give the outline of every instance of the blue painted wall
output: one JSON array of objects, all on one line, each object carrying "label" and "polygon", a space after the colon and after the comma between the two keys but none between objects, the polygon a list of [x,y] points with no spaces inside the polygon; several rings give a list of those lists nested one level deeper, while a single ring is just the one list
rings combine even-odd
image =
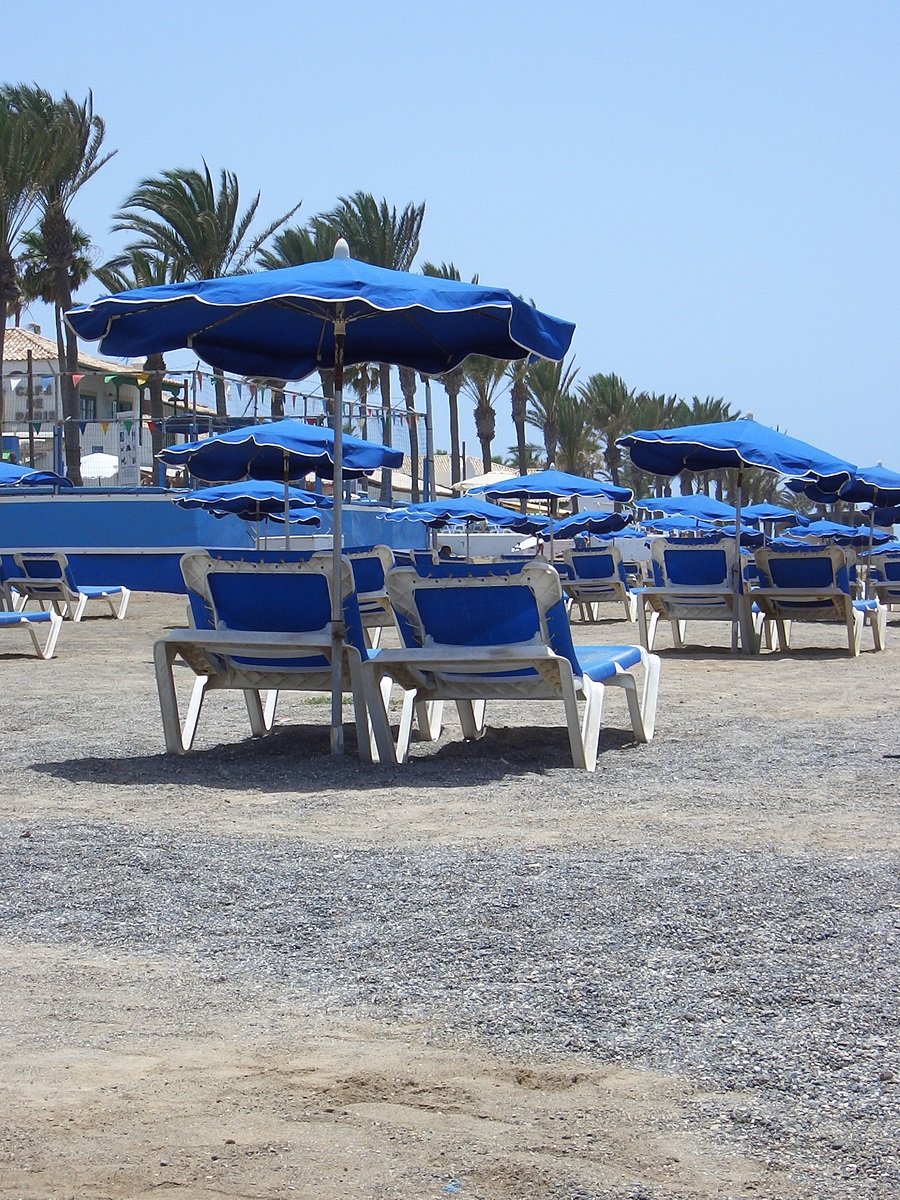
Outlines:
[{"label": "blue painted wall", "polygon": [[[78,581],[90,585],[117,583],[140,590],[183,592],[178,562],[182,553],[191,548],[250,548],[254,543],[254,526],[235,517],[216,518],[200,510],[185,510],[173,504],[173,494],[156,489],[124,490],[87,489],[56,494],[33,488],[26,494],[10,489],[0,491],[0,555],[6,575],[15,573],[11,556],[16,550],[41,549],[67,553]],[[423,526],[384,520],[381,509],[365,505],[349,505],[344,509],[345,545],[383,544],[401,548],[426,546],[427,536]],[[261,529],[271,536],[283,536],[283,525],[268,521]],[[330,532],[330,514],[322,513],[322,522],[315,532]],[[312,526],[293,526],[292,538],[313,532]]]}]

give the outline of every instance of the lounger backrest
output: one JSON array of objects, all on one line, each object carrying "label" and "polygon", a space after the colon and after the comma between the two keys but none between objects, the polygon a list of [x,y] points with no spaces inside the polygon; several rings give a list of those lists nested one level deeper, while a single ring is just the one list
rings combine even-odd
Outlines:
[{"label": "lounger backrest", "polygon": [[873,554],[867,558],[873,579],[877,581],[889,583],[900,583],[900,552],[893,551],[882,554]]},{"label": "lounger backrest", "polygon": [[652,544],[651,551],[655,585],[666,587],[726,587],[731,585],[731,573],[734,560],[734,548],[732,543],[714,540],[698,539],[687,545],[683,544],[688,539],[680,539],[678,543],[667,541],[656,541]]},{"label": "lounger backrest", "polygon": [[607,580],[611,582],[625,582],[625,573],[620,553],[614,546],[600,551],[568,551],[565,556],[565,561],[570,567],[573,575],[576,579],[597,582]]},{"label": "lounger backrest", "polygon": [[558,575],[549,564],[529,564],[517,570],[513,564],[471,564],[468,573],[457,572],[454,576],[424,576],[413,570],[397,568],[388,575],[388,588],[404,643],[409,646],[434,646],[473,647],[548,644],[556,653],[568,658],[575,671],[580,671],[572,643]]},{"label": "lounger backrest", "polygon": [[846,594],[850,594],[850,574],[847,557],[844,551],[836,546],[811,546],[786,550],[763,548],[756,552],[755,559],[765,586],[772,588],[809,589],[836,588]]},{"label": "lounger backrest", "polygon": [[[318,633],[326,636],[330,628],[331,612],[330,586],[332,563],[331,554],[314,554],[308,562],[264,564],[214,559],[210,554],[198,553],[183,556],[182,571],[188,588],[202,599],[214,628],[235,631],[252,631],[282,633]],[[342,559],[342,607],[348,645],[365,652],[362,625],[349,562]],[[321,655],[308,658],[281,660],[285,668],[319,668],[327,663]],[[239,662],[259,664],[264,660],[242,658]],[[271,659],[265,659],[265,666],[279,665]]]},{"label": "lounger backrest", "polygon": [[388,546],[375,546],[367,548],[346,550],[343,555],[350,562],[355,586],[360,595],[378,593],[384,593],[386,575],[393,565],[393,554]]},{"label": "lounger backrest", "polygon": [[25,552],[14,555],[14,559],[22,577],[36,581],[46,580],[57,585],[62,583],[71,590],[76,590],[76,585],[72,576],[66,555],[61,553],[30,553]]}]

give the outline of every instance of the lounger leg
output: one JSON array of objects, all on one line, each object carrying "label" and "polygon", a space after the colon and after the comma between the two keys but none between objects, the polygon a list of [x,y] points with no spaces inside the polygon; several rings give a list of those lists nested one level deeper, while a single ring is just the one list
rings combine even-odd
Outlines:
[{"label": "lounger leg", "polygon": [[43,647],[40,647],[35,637],[35,647],[40,656],[44,659],[49,659],[53,657],[63,622],[61,617],[56,613],[50,612],[50,629]]},{"label": "lounger leg", "polygon": [[250,722],[252,736],[261,737],[268,733],[271,727],[266,724],[262,700],[259,691],[255,689],[244,689],[243,694]]},{"label": "lounger leg", "polygon": [[417,701],[415,706],[416,723],[419,731],[420,739],[427,741],[435,741],[440,737],[442,730],[442,723],[444,704],[444,700],[428,701],[429,702]]},{"label": "lounger leg", "polygon": [[129,603],[131,593],[130,589],[123,587],[121,593],[120,601],[117,609],[113,608],[114,614],[118,620],[124,619]]},{"label": "lounger leg", "polygon": [[637,597],[627,591],[623,597],[625,608],[626,618],[629,622],[634,623],[637,617]]},{"label": "lounger leg", "polygon": [[[73,622],[77,623],[82,620],[88,597],[84,594],[80,594],[77,602],[71,615]],[[71,602],[67,607],[71,608]]]},{"label": "lounger leg", "polygon": [[373,672],[351,657],[350,668],[359,753],[363,761],[387,764],[394,763],[396,758],[383,691],[378,685]]},{"label": "lounger leg", "polygon": [[587,761],[581,721],[578,710],[573,678],[570,674],[568,678],[562,677],[560,682],[565,712],[567,728],[574,767],[591,771]]},{"label": "lounger leg", "polygon": [[616,676],[615,682],[624,688],[632,726],[636,741],[643,743],[649,742],[654,737],[660,673],[660,658],[653,654],[642,655],[644,674],[643,686],[639,697],[636,677],[628,671]]},{"label": "lounger leg", "polygon": [[658,613],[654,610],[648,611],[647,603],[643,596],[637,596],[637,607],[639,638],[641,645],[646,649],[652,652],[658,618]]},{"label": "lounger leg", "polygon": [[267,692],[263,707],[263,719],[266,731],[270,731],[274,725],[274,721],[277,704],[279,697],[279,693],[277,689],[273,689]]},{"label": "lounger leg", "polygon": [[790,624],[780,617],[776,617],[776,624],[778,636],[779,649],[783,652],[789,651],[790,646],[790,636],[789,632]]},{"label": "lounger leg", "polygon": [[602,722],[602,711],[605,692],[604,685],[585,678],[581,682],[585,693],[585,706],[581,729],[581,737],[585,769],[592,772],[595,770],[599,751],[599,744]]},{"label": "lounger leg", "polygon": [[426,707],[425,702],[417,702],[417,692],[413,690],[404,691],[396,747],[396,761],[401,764],[408,762],[409,748],[414,714],[418,712],[420,707],[425,711]]},{"label": "lounger leg", "polygon": [[198,676],[195,681],[188,707],[187,719],[182,731],[174,682],[173,663],[178,654],[175,647],[161,641],[154,645],[154,663],[166,751],[172,754],[184,754],[192,745],[208,679],[204,676]]},{"label": "lounger leg", "polygon": [[485,730],[484,719],[486,705],[484,700],[460,700],[456,702],[463,734],[465,740],[475,740],[483,736]]},{"label": "lounger leg", "polygon": [[859,655],[861,647],[861,638],[864,615],[863,613],[852,608],[852,604],[848,600],[847,628],[850,654],[855,657]]},{"label": "lounger leg", "polygon": [[885,647],[886,637],[887,610],[883,605],[879,604],[875,611],[870,613],[873,636],[874,647],[876,651],[883,651]]}]

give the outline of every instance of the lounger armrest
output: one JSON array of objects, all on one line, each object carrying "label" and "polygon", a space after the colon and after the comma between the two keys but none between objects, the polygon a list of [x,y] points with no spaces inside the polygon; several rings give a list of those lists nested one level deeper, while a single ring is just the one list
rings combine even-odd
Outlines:
[{"label": "lounger armrest", "polygon": [[307,633],[221,630],[203,631],[188,629],[171,630],[157,641],[222,654],[243,654],[249,650],[258,651],[273,650],[283,655],[287,652],[297,649],[299,657],[306,656],[311,649],[331,648],[331,636],[324,636],[320,633]]}]

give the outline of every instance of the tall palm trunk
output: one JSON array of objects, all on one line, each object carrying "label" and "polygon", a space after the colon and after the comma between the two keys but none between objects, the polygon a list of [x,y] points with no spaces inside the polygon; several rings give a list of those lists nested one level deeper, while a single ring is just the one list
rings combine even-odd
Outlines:
[{"label": "tall palm trunk", "polygon": [[6,247],[0,247],[0,433],[2,433],[4,410],[3,412],[2,382],[3,376],[6,322],[10,311],[15,305],[19,295],[16,280],[16,266],[12,255]]},{"label": "tall palm trunk", "polygon": [[319,368],[320,381],[323,395],[323,400],[326,416],[333,417],[335,408],[334,371],[330,368]]},{"label": "tall palm trunk", "polygon": [[458,484],[463,478],[459,421],[459,396],[463,380],[463,373],[461,368],[456,368],[442,377],[442,383],[448,398],[451,470],[451,484]]},{"label": "tall palm trunk", "polygon": [[491,446],[495,435],[496,421],[495,410],[489,406],[483,406],[475,409],[475,419],[477,436],[481,446],[483,471],[486,475],[492,468]]},{"label": "tall palm trunk", "polygon": [[419,449],[417,419],[415,409],[416,373],[414,369],[407,367],[399,367],[399,380],[407,412],[407,420],[409,432],[411,475],[411,504],[420,502],[419,473]]},{"label": "tall palm trunk", "polygon": [[[393,445],[392,438],[391,395],[390,365],[386,363],[380,363],[378,367],[382,414],[382,444],[389,447]],[[382,503],[390,504],[392,494],[390,474],[386,467],[381,467],[381,476],[380,499]]]},{"label": "tall palm trunk", "polygon": [[519,475],[527,474],[528,462],[527,440],[525,427],[528,396],[527,384],[518,372],[512,377],[511,392],[511,399],[512,417],[516,432],[517,458]]},{"label": "tall palm trunk", "polygon": [[271,392],[271,415],[274,421],[284,418],[285,414],[285,396],[283,387],[273,385]]},{"label": "tall palm trunk", "polygon": [[144,363],[144,372],[148,375],[149,409],[151,428],[151,447],[153,466],[152,474],[155,482],[158,462],[157,456],[164,448],[164,430],[163,381],[165,370],[165,362],[163,354],[152,354],[147,357]]},{"label": "tall palm trunk", "polygon": [[217,416],[221,418],[227,418],[227,402],[225,376],[222,368],[217,367],[213,369],[213,375]]}]

